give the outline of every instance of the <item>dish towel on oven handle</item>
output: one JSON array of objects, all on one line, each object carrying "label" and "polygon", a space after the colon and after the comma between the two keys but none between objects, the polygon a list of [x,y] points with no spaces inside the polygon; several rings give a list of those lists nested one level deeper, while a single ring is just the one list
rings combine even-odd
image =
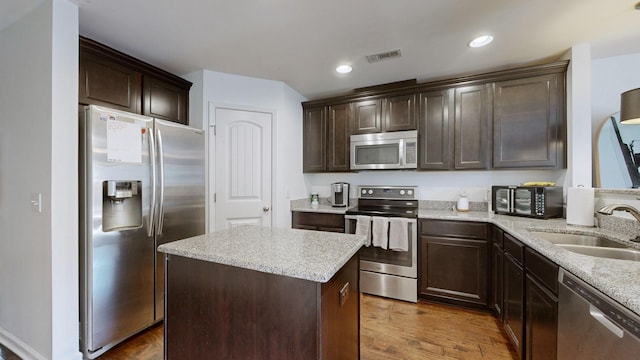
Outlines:
[{"label": "dish towel on oven handle", "polygon": [[356,227],[355,234],[360,235],[365,235],[366,239],[364,245],[368,247],[371,245],[371,217],[363,215],[356,215]]},{"label": "dish towel on oven handle", "polygon": [[386,249],[388,248],[388,239],[389,219],[384,217],[372,217],[372,245]]},{"label": "dish towel on oven handle", "polygon": [[396,251],[409,251],[409,240],[408,223],[409,219],[405,218],[391,218],[389,221],[389,249]]}]

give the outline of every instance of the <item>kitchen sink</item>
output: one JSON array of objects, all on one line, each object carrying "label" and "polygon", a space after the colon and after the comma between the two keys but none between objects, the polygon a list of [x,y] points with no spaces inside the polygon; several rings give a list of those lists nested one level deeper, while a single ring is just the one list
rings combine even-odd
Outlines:
[{"label": "kitchen sink", "polygon": [[558,246],[570,251],[581,254],[590,256],[614,259],[637,261],[640,261],[640,251],[629,248],[616,248],[608,247],[588,246],[568,244],[555,244]]},{"label": "kitchen sink", "polygon": [[640,261],[640,250],[633,249],[615,241],[597,235],[583,234],[573,234],[554,232],[531,231],[537,236],[550,242],[559,247],[575,253],[596,257],[636,261]]},{"label": "kitchen sink", "polygon": [[552,232],[546,232],[532,231],[537,236],[555,244],[575,245],[597,247],[620,248],[628,248],[627,246],[600,236],[584,234],[572,234]]}]

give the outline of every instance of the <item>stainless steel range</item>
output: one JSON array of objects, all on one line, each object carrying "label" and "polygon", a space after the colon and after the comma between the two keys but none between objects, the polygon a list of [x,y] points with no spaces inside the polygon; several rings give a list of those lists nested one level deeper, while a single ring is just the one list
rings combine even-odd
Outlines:
[{"label": "stainless steel range", "polygon": [[418,211],[417,188],[413,186],[358,186],[358,206],[347,210],[345,214],[345,233],[364,234],[368,236],[370,244],[362,249],[360,253],[360,291],[366,293],[417,303],[417,223]]}]

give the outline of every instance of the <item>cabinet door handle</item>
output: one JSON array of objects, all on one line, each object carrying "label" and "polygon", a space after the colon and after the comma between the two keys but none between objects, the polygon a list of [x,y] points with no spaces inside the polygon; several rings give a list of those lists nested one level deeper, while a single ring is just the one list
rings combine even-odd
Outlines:
[{"label": "cabinet door handle", "polygon": [[346,282],[340,290],[339,293],[339,303],[341,307],[342,307],[347,300],[349,296],[349,287],[350,283],[348,282]]},{"label": "cabinet door handle", "polygon": [[270,209],[270,207],[266,206],[264,206],[262,210],[264,211],[262,212],[266,212],[265,213],[269,211]]}]

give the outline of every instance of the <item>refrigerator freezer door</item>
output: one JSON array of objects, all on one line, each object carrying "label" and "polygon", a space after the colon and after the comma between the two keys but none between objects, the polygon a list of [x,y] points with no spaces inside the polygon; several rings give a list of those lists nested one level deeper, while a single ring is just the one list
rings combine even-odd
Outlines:
[{"label": "refrigerator freezer door", "polygon": [[[161,244],[203,234],[205,230],[205,162],[204,131],[192,128],[175,123],[156,119],[155,124],[155,132],[158,151],[157,156],[159,165],[158,184],[163,184],[164,188],[156,192],[163,195],[157,200],[158,206],[156,212],[159,216],[156,238],[156,247]],[[164,257],[159,252],[156,256],[156,320],[162,319],[164,315]]]},{"label": "refrigerator freezer door", "polygon": [[[148,218],[151,200],[151,173],[149,164],[148,129],[152,128],[152,119],[91,105],[81,119],[81,201],[81,229],[80,233],[81,269],[80,275],[81,297],[81,347],[86,357],[93,358],[116,343],[154,323],[154,238],[148,236]],[[137,214],[142,221],[129,221],[122,229],[114,225],[114,230],[105,232],[103,226],[104,212],[114,211],[131,205],[132,210],[137,205]],[[118,196],[109,195],[109,181],[117,181],[130,187]],[[129,203],[137,198],[138,204]]]}]

